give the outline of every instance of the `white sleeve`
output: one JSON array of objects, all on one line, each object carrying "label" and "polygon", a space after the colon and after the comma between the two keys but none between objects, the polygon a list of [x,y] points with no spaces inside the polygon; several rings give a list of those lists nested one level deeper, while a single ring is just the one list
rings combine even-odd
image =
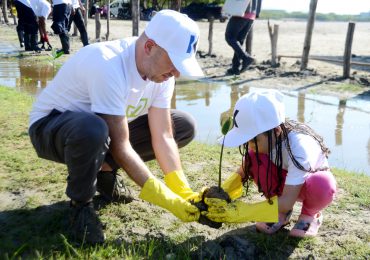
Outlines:
[{"label": "white sleeve", "polygon": [[310,169],[313,170],[317,167],[319,161],[321,161],[322,153],[320,146],[317,143],[312,137],[304,134],[291,133],[288,136],[292,153],[295,158],[307,171],[299,170],[294,164],[289,155],[288,158],[288,171],[285,184],[290,185],[298,185],[304,183],[310,172],[306,172]]},{"label": "white sleeve", "polygon": [[40,5],[39,16],[41,16],[45,18],[46,20],[49,15],[51,11],[51,7],[50,3],[46,2],[48,1],[42,0],[44,1],[41,1]]},{"label": "white sleeve", "polygon": [[153,107],[162,108],[170,108],[171,106],[171,101],[174,90],[175,81],[174,77],[171,77],[171,78],[161,84],[158,87],[154,96],[154,101],[153,99],[152,105]]}]

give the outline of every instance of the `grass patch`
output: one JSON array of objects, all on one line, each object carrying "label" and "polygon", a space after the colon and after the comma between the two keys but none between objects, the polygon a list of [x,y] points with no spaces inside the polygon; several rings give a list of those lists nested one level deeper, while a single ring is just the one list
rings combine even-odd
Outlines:
[{"label": "grass patch", "polygon": [[[105,227],[107,241],[104,245],[92,247],[75,243],[69,234],[66,218],[68,214],[68,199],[64,193],[67,175],[65,166],[37,158],[27,135],[29,111],[34,98],[8,88],[0,87],[0,103],[1,107],[0,120],[0,138],[1,142],[0,153],[0,258],[35,258],[118,259],[179,259],[210,258],[219,251],[224,257],[228,253],[218,245],[227,243],[236,244],[240,243],[244,245],[243,257],[276,259],[285,258],[306,258],[310,256],[321,258],[332,258],[339,259],[346,258],[367,259],[370,254],[369,246],[370,239],[366,227],[369,215],[369,177],[335,169],[334,172],[340,188],[340,193],[336,202],[325,211],[325,221],[319,236],[312,239],[294,239],[287,236],[289,230],[284,230],[273,236],[256,233],[253,223],[223,225],[221,229],[217,231],[196,223],[183,223],[164,210],[137,199],[133,203],[122,205],[101,205],[98,210]],[[190,145],[181,150],[181,154],[185,171],[193,188],[197,190],[204,186],[217,185],[218,175],[219,146],[211,146],[192,141]],[[235,169],[241,159],[237,149],[225,149],[223,172],[224,177]],[[147,164],[158,177],[162,178],[158,165],[153,161]],[[128,186],[132,188],[134,195],[140,191],[131,181],[127,180]]]}]

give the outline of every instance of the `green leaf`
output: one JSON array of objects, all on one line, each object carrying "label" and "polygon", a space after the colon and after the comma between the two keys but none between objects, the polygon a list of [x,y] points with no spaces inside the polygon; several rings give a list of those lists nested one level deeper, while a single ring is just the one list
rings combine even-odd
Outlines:
[{"label": "green leaf", "polygon": [[226,135],[228,131],[229,132],[231,130],[233,123],[232,125],[233,119],[232,117],[229,117],[224,123],[222,126],[222,127],[221,131],[223,135]]}]

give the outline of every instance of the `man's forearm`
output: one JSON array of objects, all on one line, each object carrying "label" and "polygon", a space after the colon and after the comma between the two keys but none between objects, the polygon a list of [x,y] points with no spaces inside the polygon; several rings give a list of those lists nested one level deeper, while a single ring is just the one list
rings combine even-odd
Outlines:
[{"label": "man's forearm", "polygon": [[141,159],[138,154],[134,151],[132,147],[126,147],[122,149],[122,150],[118,152],[112,151],[112,154],[115,160],[119,165],[119,166],[123,168],[132,180],[141,187],[144,185],[148,178],[152,176],[151,172],[149,170],[145,164]]},{"label": "man's forearm", "polygon": [[175,170],[182,170],[180,158],[177,145],[175,141],[172,137],[167,137],[157,141],[153,140],[153,147],[155,154],[157,160],[164,174],[166,174]]}]

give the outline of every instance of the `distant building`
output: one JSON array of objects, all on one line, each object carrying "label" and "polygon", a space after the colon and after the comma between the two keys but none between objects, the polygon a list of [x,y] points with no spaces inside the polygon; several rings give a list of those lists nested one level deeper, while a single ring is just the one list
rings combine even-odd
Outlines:
[{"label": "distant building", "polygon": [[370,11],[368,12],[363,12],[359,14],[359,17],[362,18],[370,18]]}]

